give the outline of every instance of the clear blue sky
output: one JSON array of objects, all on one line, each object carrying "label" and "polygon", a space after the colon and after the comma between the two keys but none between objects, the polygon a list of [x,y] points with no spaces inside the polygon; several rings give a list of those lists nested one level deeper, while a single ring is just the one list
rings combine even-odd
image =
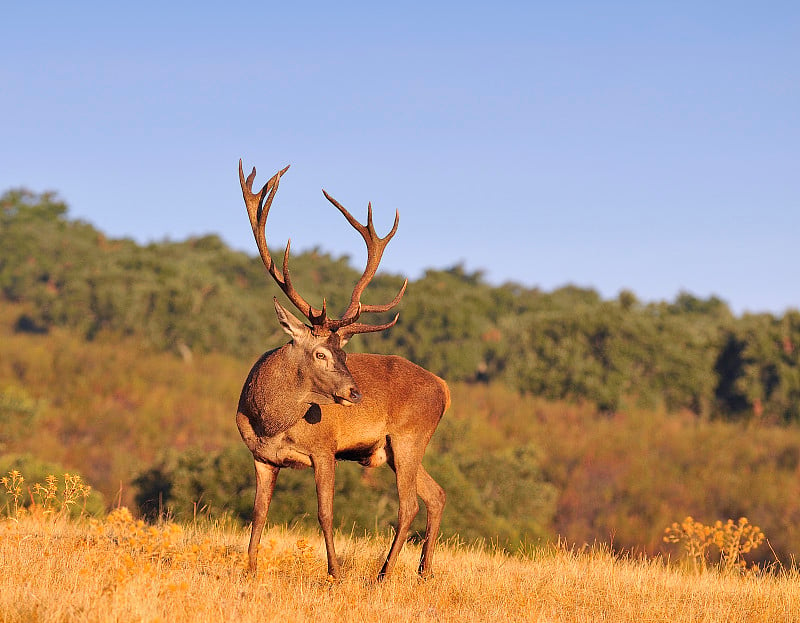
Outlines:
[{"label": "clear blue sky", "polygon": [[670,299],[683,289],[700,296],[719,295],[737,311],[782,311],[800,306],[800,2],[638,2],[242,3],[234,2],[44,3],[35,1],[4,3],[0,77],[0,191],[23,186],[35,191],[54,190],[69,204],[71,216],[85,219],[114,237],[129,236],[141,242],[216,232],[233,247],[256,253],[238,186],[237,160],[258,168],[260,182],[290,162],[270,219],[268,239],[276,249],[290,237],[296,250],[318,246],[361,267],[363,242],[319,192],[324,187],[362,220],[372,200],[379,230],[388,230],[396,208],[401,211],[400,231],[386,252],[383,268],[417,278],[427,267],[481,269],[492,284],[510,280],[548,290],[569,283],[593,287],[609,298],[628,288],[644,301]]}]

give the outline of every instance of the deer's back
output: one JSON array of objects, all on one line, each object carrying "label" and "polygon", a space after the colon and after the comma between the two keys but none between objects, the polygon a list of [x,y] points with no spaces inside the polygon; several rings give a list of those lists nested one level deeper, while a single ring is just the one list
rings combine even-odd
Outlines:
[{"label": "deer's back", "polygon": [[347,365],[364,397],[363,405],[348,408],[384,409],[389,420],[400,424],[407,417],[429,419],[434,428],[450,403],[449,389],[445,381],[427,370],[399,356],[359,353],[354,353],[347,356]]},{"label": "deer's back", "polygon": [[[446,383],[437,376],[405,359],[395,356],[356,353],[347,356],[347,365],[364,397],[360,403],[352,406],[322,405],[320,425],[333,426],[337,458],[358,461],[365,465],[376,466],[386,461],[385,447],[388,440],[397,437],[412,438],[421,448],[425,447],[450,403],[450,394]],[[319,435],[322,428],[304,427],[303,434]]]}]

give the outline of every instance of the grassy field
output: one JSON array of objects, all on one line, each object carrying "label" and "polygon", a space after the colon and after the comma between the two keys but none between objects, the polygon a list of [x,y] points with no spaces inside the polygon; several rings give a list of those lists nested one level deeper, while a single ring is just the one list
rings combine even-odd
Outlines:
[{"label": "grassy field", "polygon": [[248,621],[269,622],[359,620],[427,621],[658,622],[787,622],[800,620],[800,579],[795,572],[771,574],[721,573],[715,568],[699,572],[653,559],[614,556],[602,547],[577,551],[549,545],[521,557],[448,542],[438,550],[434,577],[422,582],[415,573],[420,548],[410,543],[403,551],[395,577],[381,584],[374,579],[389,543],[389,537],[363,537],[347,534],[339,535],[337,545],[344,564],[342,580],[329,582],[325,570],[324,546],[319,536],[274,526],[263,535],[259,572],[254,578],[245,572],[246,531],[220,525],[184,526],[167,522],[153,527],[136,520],[123,507],[101,520],[47,519],[26,514],[0,522],[0,622],[125,621]]}]

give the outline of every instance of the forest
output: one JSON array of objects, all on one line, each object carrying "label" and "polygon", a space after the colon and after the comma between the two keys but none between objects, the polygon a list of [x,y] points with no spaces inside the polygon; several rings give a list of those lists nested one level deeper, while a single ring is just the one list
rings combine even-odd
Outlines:
[{"label": "forest", "polygon": [[[446,378],[454,398],[426,454],[425,466],[449,493],[443,533],[469,542],[483,540],[512,548],[559,538],[578,545],[601,541],[624,550],[661,551],[665,526],[690,514],[708,521],[746,516],[760,525],[771,542],[768,554],[788,563],[800,553],[800,312],[734,315],[723,300],[678,293],[673,301],[642,302],[629,290],[607,300],[591,289],[567,286],[548,292],[512,283],[491,285],[478,273],[456,266],[412,280],[399,307],[401,321],[389,331],[356,337],[348,350],[400,354]],[[12,190],[0,196],[0,473],[19,468],[29,474],[80,472],[95,490],[86,510],[99,513],[123,503],[152,519],[165,514],[181,519],[224,516],[241,523],[249,520],[253,496],[252,460],[238,436],[233,417],[239,390],[250,366],[261,353],[285,342],[270,301],[278,292],[257,256],[233,251],[216,235],[141,245],[126,239],[111,239],[90,224],[69,218],[67,206],[54,194]],[[342,530],[384,530],[397,513],[391,471],[341,464],[337,468],[337,523]],[[344,309],[360,272],[345,258],[316,249],[292,254],[293,282],[309,301],[327,299],[330,310]],[[310,471],[281,471],[270,521],[316,523],[315,496]],[[364,302],[391,300],[405,276],[379,273],[364,295]]]}]

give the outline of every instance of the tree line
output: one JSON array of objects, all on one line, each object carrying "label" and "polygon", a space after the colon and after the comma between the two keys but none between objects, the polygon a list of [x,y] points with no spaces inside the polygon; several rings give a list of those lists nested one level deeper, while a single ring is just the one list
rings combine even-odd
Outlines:
[{"label": "tree line", "polygon": [[[401,321],[391,331],[359,337],[350,348],[400,354],[450,380],[477,383],[499,382],[518,391],[558,400],[586,401],[611,414],[632,400],[638,407],[688,411],[709,418],[789,423],[800,421],[800,311],[735,316],[723,300],[679,293],[673,301],[643,302],[627,290],[612,299],[603,299],[594,289],[566,286],[549,292],[512,283],[492,286],[479,273],[456,266],[446,270],[430,270],[410,284],[400,307]],[[25,306],[16,323],[18,332],[45,333],[55,327],[68,327],[91,340],[102,334],[133,336],[155,348],[190,357],[192,353],[218,352],[249,359],[284,341],[269,300],[275,292],[258,257],[232,250],[216,235],[141,245],[129,239],[110,239],[90,224],[69,218],[67,206],[55,194],[12,190],[0,196],[0,298]],[[294,282],[310,301],[327,298],[330,310],[343,309],[359,273],[346,257],[333,257],[318,248],[292,255]],[[392,299],[402,281],[401,275],[379,274],[363,296],[366,303]]]}]

